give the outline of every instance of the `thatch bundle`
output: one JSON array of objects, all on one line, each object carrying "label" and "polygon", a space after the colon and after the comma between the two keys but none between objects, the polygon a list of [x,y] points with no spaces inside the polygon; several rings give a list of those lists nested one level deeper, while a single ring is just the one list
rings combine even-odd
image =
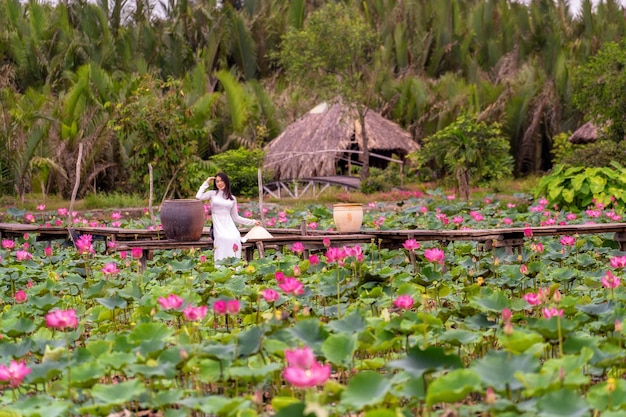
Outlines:
[{"label": "thatch bundle", "polygon": [[591,122],[587,122],[577,129],[568,139],[570,143],[577,144],[584,144],[594,142],[598,139],[598,129],[595,124]]},{"label": "thatch bundle", "polygon": [[[286,179],[337,175],[337,162],[351,158],[356,154],[347,151],[362,151],[362,132],[356,111],[339,103],[330,105],[322,103],[291,124],[277,137],[265,147],[265,155],[264,167],[275,172],[275,179]],[[419,145],[411,139],[411,135],[396,124],[386,119],[372,110],[367,110],[365,124],[369,151],[373,154],[370,160],[370,165],[375,166],[376,155],[387,157],[394,155],[402,159],[409,153],[419,149]]]}]

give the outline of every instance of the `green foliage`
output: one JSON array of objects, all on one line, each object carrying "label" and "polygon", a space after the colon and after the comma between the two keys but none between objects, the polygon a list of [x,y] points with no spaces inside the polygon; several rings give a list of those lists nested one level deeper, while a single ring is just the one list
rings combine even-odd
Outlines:
[{"label": "green foliage", "polygon": [[507,138],[502,135],[499,124],[488,125],[484,122],[480,122],[466,115],[461,115],[456,121],[434,134],[425,138],[422,149],[409,156],[415,161],[419,170],[433,165],[435,171],[444,175],[455,175],[461,196],[467,199],[469,190],[470,178],[479,183],[503,179],[511,175],[513,167],[513,160]]},{"label": "green foliage", "polygon": [[617,141],[623,140],[626,133],[626,121],[623,116],[626,112],[626,70],[626,40],[619,44],[612,42],[605,43],[595,56],[586,64],[576,69],[573,78],[573,102],[581,111],[594,117],[594,122],[600,125],[605,125],[610,139]]},{"label": "green foliage", "polygon": [[370,170],[370,174],[367,178],[362,180],[360,189],[362,193],[369,194],[380,192],[389,191],[396,186],[401,184],[400,174],[399,170],[393,169],[393,165],[384,170],[373,167]]},{"label": "green foliage", "polygon": [[563,142],[563,136],[568,137],[562,134],[557,136],[553,150],[555,165],[562,164],[566,166],[606,167],[611,165],[612,160],[622,165],[626,165],[626,141],[615,142],[606,139],[586,144],[572,144],[566,140]]},{"label": "green foliage", "polygon": [[144,207],[148,204],[142,197],[136,194],[127,194],[116,192],[111,193],[91,193],[86,195],[83,199],[83,207],[86,209],[120,208],[121,207]]},{"label": "green foliage", "polygon": [[558,165],[551,174],[542,178],[534,192],[535,196],[544,196],[551,202],[564,209],[577,210],[584,209],[595,201],[606,205],[610,204],[613,199],[621,205],[626,204],[626,169],[614,161],[610,167],[588,167],[580,166],[566,167],[562,165]]},{"label": "green foliage", "polygon": [[117,107],[116,119],[113,124],[120,140],[130,148],[128,163],[128,185],[130,189],[146,193],[149,189],[150,180],[149,173],[149,164],[153,169],[154,196],[158,200],[173,196],[185,198],[195,194],[197,186],[197,166],[193,163],[198,161],[197,152],[197,142],[208,133],[202,125],[193,123],[193,113],[187,104],[179,82],[175,81],[159,84],[148,78],[143,78],[126,103],[120,103]]},{"label": "green foliage", "polygon": [[303,85],[322,94],[326,93],[333,97],[338,94],[352,103],[363,102],[359,99],[368,89],[355,88],[363,81],[364,73],[371,63],[376,44],[376,34],[366,22],[360,12],[341,2],[329,2],[314,12],[306,21],[302,30],[292,30],[283,36],[279,58],[280,62],[286,68],[288,80]]},{"label": "green foliage", "polygon": [[212,176],[219,171],[225,172],[229,177],[232,191],[235,195],[249,197],[255,196],[258,192],[258,168],[262,166],[264,155],[261,150],[249,150],[244,148],[240,148],[236,150],[231,150],[212,156],[210,159],[215,166],[216,171],[211,173]]}]

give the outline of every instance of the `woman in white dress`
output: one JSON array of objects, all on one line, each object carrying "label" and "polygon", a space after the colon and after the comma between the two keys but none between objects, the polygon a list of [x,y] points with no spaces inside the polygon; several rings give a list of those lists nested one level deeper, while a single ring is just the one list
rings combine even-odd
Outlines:
[{"label": "woman in white dress", "polygon": [[[225,173],[221,172],[214,176],[208,177],[206,181],[201,185],[196,195],[197,200],[210,200],[214,240],[214,257],[215,261],[231,257],[241,257],[241,235],[234,222],[250,226],[261,225],[260,221],[241,217],[238,213],[236,198],[232,194],[230,188],[230,183],[228,177]],[[214,181],[214,189],[208,191],[211,181]]]}]

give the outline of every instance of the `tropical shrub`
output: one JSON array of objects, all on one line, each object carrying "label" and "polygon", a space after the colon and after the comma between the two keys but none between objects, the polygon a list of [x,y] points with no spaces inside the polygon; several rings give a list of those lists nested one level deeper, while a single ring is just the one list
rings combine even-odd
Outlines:
[{"label": "tropical shrub", "polygon": [[449,175],[455,176],[460,196],[467,200],[469,196],[469,187],[472,181],[477,182],[488,182],[510,176],[513,170],[513,161],[508,140],[502,135],[499,124],[489,124],[475,119],[467,115],[461,115],[456,121],[434,134],[425,138],[421,149],[409,157],[416,162],[418,169],[429,166],[433,166],[436,172],[444,176]]},{"label": "tropical shrub", "polygon": [[389,191],[401,184],[399,170],[390,165],[387,169],[383,169],[371,167],[369,176],[366,178],[361,180],[361,191],[366,194],[371,194],[377,192]]},{"label": "tropical shrub", "polygon": [[617,142],[606,139],[601,139],[591,143],[585,144],[572,144],[567,139],[567,135],[561,134],[554,138],[554,143],[553,152],[555,165],[597,167],[608,167],[613,160],[622,165],[626,165],[626,141]]},{"label": "tropical shrub", "polygon": [[621,204],[626,203],[626,169],[616,162],[612,162],[610,167],[591,167],[579,166],[567,167],[563,165],[558,165],[551,174],[542,178],[534,191],[535,196],[545,196],[550,202],[567,209],[583,210],[595,202],[609,205],[612,201]]},{"label": "tropical shrub", "polygon": [[[258,194],[258,169],[262,166],[264,156],[263,151],[258,149],[252,150],[244,148],[240,148],[235,150],[231,150],[211,156],[210,161],[216,171],[211,174],[213,175],[219,171],[225,172],[229,177],[232,191],[237,195],[248,197],[252,197]],[[264,177],[271,178],[269,174],[263,173]]]}]

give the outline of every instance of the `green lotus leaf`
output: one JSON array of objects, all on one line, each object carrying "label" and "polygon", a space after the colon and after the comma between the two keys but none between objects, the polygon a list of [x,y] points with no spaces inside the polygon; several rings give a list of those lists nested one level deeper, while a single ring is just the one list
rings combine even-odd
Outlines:
[{"label": "green lotus leaf", "polygon": [[146,392],[146,388],[141,381],[133,379],[133,380],[124,381],[113,385],[107,384],[97,384],[92,388],[91,393],[95,400],[108,405],[121,405],[130,401],[138,399],[140,395]]},{"label": "green lotus leaf", "polygon": [[351,378],[345,390],[341,396],[341,405],[352,409],[359,410],[367,406],[373,406],[383,401],[391,386],[391,382],[384,376],[377,372],[371,371],[364,371]]},{"label": "green lotus leaf", "polygon": [[481,379],[475,372],[470,369],[456,369],[432,381],[427,388],[426,401],[429,406],[440,402],[451,403],[462,400],[470,393],[475,390],[480,385]]},{"label": "green lotus leaf", "polygon": [[393,369],[400,369],[405,371],[410,374],[413,378],[421,378],[424,373],[447,369],[453,369],[462,368],[463,364],[459,356],[454,354],[446,354],[443,348],[439,347],[429,347],[423,350],[416,346],[409,350],[408,354],[405,358],[389,362],[387,366]]},{"label": "green lotus leaf", "polygon": [[493,387],[498,392],[506,391],[507,389],[516,390],[523,387],[521,383],[515,375],[517,372],[528,373],[537,372],[540,367],[540,363],[538,359],[532,355],[522,354],[517,355],[503,351],[490,351],[482,358],[474,362],[469,368],[473,370],[481,377],[484,385]]},{"label": "green lotus leaf", "polygon": [[363,316],[363,313],[358,310],[355,310],[340,319],[330,321],[325,327],[328,328],[338,333],[359,333],[366,329],[366,322]]},{"label": "green lotus leaf", "polygon": [[335,365],[342,366],[346,366],[351,362],[357,347],[357,337],[353,334],[345,334],[332,334],[326,339],[322,345],[321,350],[328,361]]},{"label": "green lotus leaf", "polygon": [[537,400],[536,406],[543,417],[579,417],[588,416],[590,408],[586,401],[581,397],[577,390],[564,388],[558,391],[548,393]]}]

